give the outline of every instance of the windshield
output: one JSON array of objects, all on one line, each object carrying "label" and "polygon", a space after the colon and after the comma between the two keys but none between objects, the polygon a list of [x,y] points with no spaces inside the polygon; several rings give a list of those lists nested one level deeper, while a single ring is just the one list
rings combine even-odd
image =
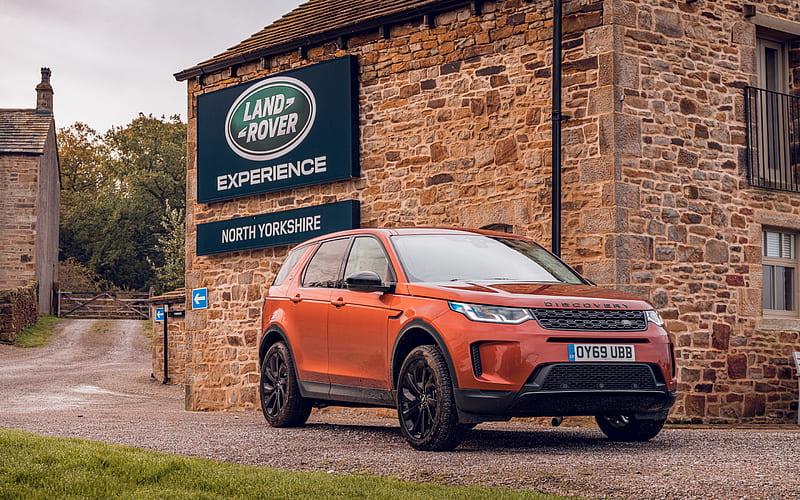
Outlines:
[{"label": "windshield", "polygon": [[409,281],[415,282],[470,281],[496,281],[501,280],[533,282],[585,284],[578,275],[562,262],[538,245],[527,241],[509,238],[493,237],[475,234],[426,234],[394,236],[392,240]]}]

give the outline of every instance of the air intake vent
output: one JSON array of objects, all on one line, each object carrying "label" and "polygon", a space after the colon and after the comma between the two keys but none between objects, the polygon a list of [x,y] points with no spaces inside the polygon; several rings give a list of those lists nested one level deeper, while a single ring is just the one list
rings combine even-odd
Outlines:
[{"label": "air intake vent", "polygon": [[576,363],[574,364],[558,364],[551,367],[542,385],[542,390],[550,391],[573,390],[653,390],[656,386],[656,381],[651,368],[645,364],[616,364]]},{"label": "air intake vent", "polygon": [[583,331],[642,331],[647,329],[647,322],[644,311],[582,309],[560,309],[539,308],[531,310],[541,327],[550,330]]}]

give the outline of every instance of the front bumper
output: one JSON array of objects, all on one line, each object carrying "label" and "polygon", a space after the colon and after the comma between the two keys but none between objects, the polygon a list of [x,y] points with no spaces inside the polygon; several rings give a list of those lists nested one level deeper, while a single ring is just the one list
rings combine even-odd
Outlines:
[{"label": "front bumper", "polygon": [[467,389],[456,389],[454,395],[459,412],[488,419],[514,417],[596,415],[606,413],[618,413],[635,414],[641,417],[665,415],[676,399],[676,391],[668,389],[656,367],[645,363],[553,363],[539,367],[519,391],[502,391]]}]

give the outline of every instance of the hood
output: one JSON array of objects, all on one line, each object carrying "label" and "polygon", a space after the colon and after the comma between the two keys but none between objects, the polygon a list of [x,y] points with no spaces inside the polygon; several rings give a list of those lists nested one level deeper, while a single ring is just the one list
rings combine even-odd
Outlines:
[{"label": "hood", "polygon": [[461,282],[425,283],[407,283],[409,295],[472,303],[515,307],[538,308],[622,309],[631,310],[646,310],[654,308],[647,301],[626,293],[614,290],[585,285],[507,282]]}]

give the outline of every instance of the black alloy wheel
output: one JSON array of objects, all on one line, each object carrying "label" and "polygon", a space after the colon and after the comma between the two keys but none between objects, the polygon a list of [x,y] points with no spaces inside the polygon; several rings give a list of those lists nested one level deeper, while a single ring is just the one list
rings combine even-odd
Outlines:
[{"label": "black alloy wheel", "polygon": [[462,440],[467,428],[459,424],[449,372],[442,354],[436,346],[426,345],[415,348],[408,354],[401,368],[397,385],[397,404],[400,427],[406,439],[417,450],[442,451],[454,449]]},{"label": "black alloy wheel", "polygon": [[300,426],[304,424],[310,414],[312,405],[310,400],[303,398],[300,394],[294,368],[294,364],[290,352],[284,342],[279,342],[272,345],[262,361],[260,388],[261,406],[265,418],[272,427],[283,427]]}]

